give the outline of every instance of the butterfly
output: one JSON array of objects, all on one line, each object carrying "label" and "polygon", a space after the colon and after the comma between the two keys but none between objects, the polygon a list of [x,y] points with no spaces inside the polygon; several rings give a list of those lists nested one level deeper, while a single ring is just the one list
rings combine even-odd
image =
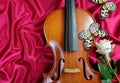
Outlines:
[{"label": "butterfly", "polygon": [[102,19],[106,19],[110,14],[110,12],[112,12],[116,10],[116,4],[113,2],[112,2],[105,0],[93,0],[91,1],[98,4],[102,4],[101,12],[100,16],[101,14]]},{"label": "butterfly", "polygon": [[102,29],[100,29],[100,25],[97,23],[92,23],[91,25],[90,23],[89,29],[85,30],[82,30],[79,34],[79,39],[84,40],[83,45],[86,50],[89,50],[93,43],[93,39],[96,37],[106,37],[108,35],[107,31],[106,31]]}]

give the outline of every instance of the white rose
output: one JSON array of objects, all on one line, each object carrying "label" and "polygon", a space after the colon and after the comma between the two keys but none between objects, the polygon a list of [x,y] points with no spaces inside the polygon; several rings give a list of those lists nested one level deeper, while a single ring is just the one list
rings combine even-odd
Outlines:
[{"label": "white rose", "polygon": [[109,55],[109,53],[111,53],[114,47],[114,46],[115,45],[110,43],[113,42],[105,39],[104,40],[100,40],[100,41],[95,43],[95,45],[97,48],[96,52],[97,52],[103,55]]}]

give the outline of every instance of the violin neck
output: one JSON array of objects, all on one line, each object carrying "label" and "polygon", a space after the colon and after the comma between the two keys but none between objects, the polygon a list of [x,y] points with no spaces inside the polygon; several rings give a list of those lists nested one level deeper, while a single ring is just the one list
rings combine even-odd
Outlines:
[{"label": "violin neck", "polygon": [[64,50],[67,51],[77,51],[78,49],[78,39],[77,30],[76,17],[76,13],[75,0],[65,0],[65,30],[64,45]]}]

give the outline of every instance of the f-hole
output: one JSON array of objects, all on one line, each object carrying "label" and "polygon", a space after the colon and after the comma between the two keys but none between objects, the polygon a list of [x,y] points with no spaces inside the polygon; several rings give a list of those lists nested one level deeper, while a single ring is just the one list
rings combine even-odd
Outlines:
[{"label": "f-hole", "polygon": [[83,73],[86,80],[90,80],[94,77],[91,75],[90,74],[88,78],[86,74],[86,68],[85,61],[81,56],[78,60],[80,63],[82,60],[83,64]]}]

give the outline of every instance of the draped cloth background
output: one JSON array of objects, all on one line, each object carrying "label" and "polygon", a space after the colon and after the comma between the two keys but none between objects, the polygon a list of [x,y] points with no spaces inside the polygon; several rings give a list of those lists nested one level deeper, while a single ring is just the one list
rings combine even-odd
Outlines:
[{"label": "draped cloth background", "polygon": [[[44,22],[46,18],[50,13],[56,9],[60,8],[64,8],[64,0],[0,0],[0,83],[41,83],[43,76],[42,78],[42,73],[45,72],[49,71],[52,65],[53,59],[53,55],[50,49],[46,48],[45,47],[45,39],[43,31],[43,28]],[[76,6],[84,9],[89,11],[95,18],[97,22],[101,24],[101,27],[109,32],[109,39],[113,40],[113,43],[115,43],[115,50],[110,57],[116,60],[120,59],[120,12],[119,14],[120,6],[120,0],[110,0],[117,4],[117,9],[115,12],[111,13],[109,17],[105,20],[101,20],[99,11],[100,13],[101,6],[91,2],[91,0],[76,0]],[[98,61],[96,58],[95,50],[93,49],[94,50],[90,50],[89,55],[90,61],[94,64]],[[51,29],[52,31],[52,26]]]}]

